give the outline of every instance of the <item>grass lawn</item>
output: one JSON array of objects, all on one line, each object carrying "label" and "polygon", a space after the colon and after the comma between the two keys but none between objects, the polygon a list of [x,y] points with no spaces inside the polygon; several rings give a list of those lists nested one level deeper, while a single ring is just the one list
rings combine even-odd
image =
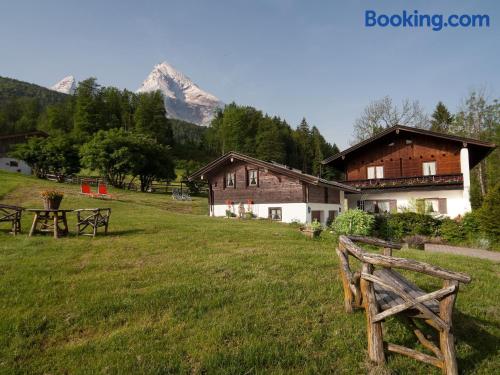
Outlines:
[{"label": "grass lawn", "polygon": [[[8,224],[2,224],[0,232],[0,373],[113,373],[170,373],[257,374],[328,373],[361,374],[372,369],[367,360],[364,313],[360,311],[347,316],[343,310],[342,291],[332,239],[327,235],[319,240],[308,240],[289,225],[259,221],[242,221],[206,217],[206,199],[195,198],[193,202],[173,202],[170,196],[110,190],[118,196],[116,201],[94,200],[78,195],[79,186],[61,184],[0,172],[0,202],[40,208],[39,190],[54,186],[66,193],[61,208],[111,207],[110,235],[95,238],[71,236],[57,240],[47,236],[27,237],[32,215],[23,214],[23,233],[15,238],[7,233]],[[455,318],[459,367],[464,373],[497,374],[500,367],[500,270],[499,265],[483,260],[408,250],[400,254],[471,274],[474,282],[460,288]],[[437,369],[398,355],[389,355],[387,368],[374,369],[379,373],[418,374],[440,374]],[[390,321],[388,337],[391,342],[408,343],[414,340],[400,324]],[[437,279],[416,280],[422,286],[438,286]],[[75,216],[70,214],[70,229],[74,233]]]}]

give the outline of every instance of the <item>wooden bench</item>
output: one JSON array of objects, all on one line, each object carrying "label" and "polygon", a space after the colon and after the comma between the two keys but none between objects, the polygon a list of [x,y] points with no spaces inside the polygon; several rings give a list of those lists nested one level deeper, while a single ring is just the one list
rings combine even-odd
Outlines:
[{"label": "wooden bench", "polygon": [[[385,363],[384,350],[399,353],[440,368],[448,375],[458,374],[453,334],[452,313],[460,282],[469,283],[472,279],[466,274],[450,271],[425,263],[409,259],[393,257],[392,250],[401,248],[401,245],[369,237],[353,236],[340,236],[339,245],[336,251],[340,260],[340,271],[344,292],[344,303],[346,312],[352,312],[354,308],[364,308],[367,322],[368,352],[370,360],[378,364]],[[418,340],[432,355],[399,345],[383,341],[382,322],[390,316],[398,316],[409,325]],[[413,271],[443,279],[443,287],[430,293],[424,291],[392,268]],[[417,319],[436,330],[439,336],[439,342],[435,343],[424,335],[417,324]],[[367,252],[355,244],[356,242],[372,245],[383,248],[383,255]],[[350,255],[361,262],[361,270],[353,272],[349,260]]]},{"label": "wooden bench", "polygon": [[24,208],[16,206],[0,204],[0,222],[7,222],[11,223],[11,233],[16,236],[21,230],[21,218],[22,212]]},{"label": "wooden bench", "polygon": [[[97,229],[100,227],[104,227],[104,233],[107,234],[108,232],[109,220],[111,212],[111,208],[92,208],[90,209],[81,209],[75,210],[77,217],[77,235],[86,235],[95,237],[97,233]],[[93,231],[90,233],[85,233],[85,229],[88,227]]]}]

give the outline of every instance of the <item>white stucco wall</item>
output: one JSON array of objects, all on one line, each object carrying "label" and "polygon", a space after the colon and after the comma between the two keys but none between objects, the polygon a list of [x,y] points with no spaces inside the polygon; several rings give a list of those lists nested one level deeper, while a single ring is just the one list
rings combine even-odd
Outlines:
[{"label": "white stucco wall", "polygon": [[463,216],[466,212],[470,212],[470,202],[464,198],[463,189],[457,189],[455,190],[445,190],[423,191],[394,192],[368,193],[347,195],[350,209],[357,208],[357,200],[397,200],[397,206],[398,212],[401,212],[403,207],[408,207],[409,202],[413,200],[420,199],[447,198],[447,216],[453,218],[459,215]]},{"label": "white stucco wall", "polygon": [[[24,161],[13,158],[5,157],[0,157],[0,169],[12,172],[17,172],[29,175],[31,174],[31,169]],[[10,166],[11,161],[17,162],[19,166]]]},{"label": "white stucco wall", "polygon": [[[265,204],[252,204],[252,211],[255,216],[259,218],[268,218],[269,208],[272,207],[281,207],[282,211],[282,222],[289,223],[296,221],[302,223],[311,223],[311,211],[322,211],[322,224],[326,224],[326,220],[328,219],[328,211],[336,210],[337,212],[342,211],[341,204],[309,203],[267,203]],[[214,205],[211,215],[221,217],[226,216],[227,205],[223,204],[224,205]],[[234,204],[231,209],[234,214],[238,215],[238,205]],[[245,204],[245,210],[248,211],[249,207]]]}]

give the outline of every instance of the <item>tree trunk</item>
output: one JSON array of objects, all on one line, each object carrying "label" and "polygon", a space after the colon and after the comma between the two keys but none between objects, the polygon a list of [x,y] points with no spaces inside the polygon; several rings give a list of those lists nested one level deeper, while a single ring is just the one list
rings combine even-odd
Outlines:
[{"label": "tree trunk", "polygon": [[484,161],[481,161],[478,166],[478,177],[481,191],[481,195],[483,198],[486,194],[486,185],[484,173]]}]

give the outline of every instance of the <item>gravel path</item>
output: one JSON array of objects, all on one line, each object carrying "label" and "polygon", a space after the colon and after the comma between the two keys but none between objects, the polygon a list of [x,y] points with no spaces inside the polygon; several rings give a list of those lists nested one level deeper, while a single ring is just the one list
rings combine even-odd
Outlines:
[{"label": "gravel path", "polygon": [[481,249],[466,248],[453,246],[434,244],[425,244],[425,251],[454,254],[475,257],[483,259],[487,259],[496,262],[500,262],[500,252],[483,250]]}]

